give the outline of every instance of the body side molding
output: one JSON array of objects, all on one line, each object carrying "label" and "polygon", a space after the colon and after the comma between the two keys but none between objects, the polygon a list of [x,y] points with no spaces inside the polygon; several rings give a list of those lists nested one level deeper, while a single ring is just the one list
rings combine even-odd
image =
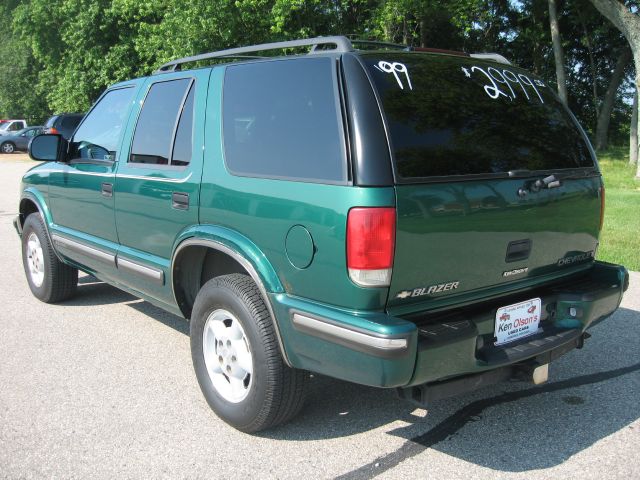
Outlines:
[{"label": "body side molding", "polygon": [[54,245],[68,249],[80,254],[85,255],[95,260],[114,266],[116,266],[116,256],[112,254],[77,241],[66,238],[57,234],[53,234],[52,237]]},{"label": "body side molding", "polygon": [[160,285],[164,285],[164,272],[158,269],[142,265],[122,257],[118,254],[116,261],[118,270],[121,270],[136,275]]}]

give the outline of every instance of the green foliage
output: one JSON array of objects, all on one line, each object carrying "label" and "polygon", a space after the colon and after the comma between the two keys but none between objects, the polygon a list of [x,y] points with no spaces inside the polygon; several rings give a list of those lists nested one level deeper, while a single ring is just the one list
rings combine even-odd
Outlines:
[{"label": "green foliage", "polygon": [[[350,37],[396,42],[419,46],[470,51],[497,51],[554,84],[554,74],[546,0],[328,0],[127,0],[3,0],[0,9],[0,116],[40,118],[56,111],[86,111],[101,92],[111,83],[148,74],[170,59],[224,48],[270,41],[322,35],[346,34]],[[561,31],[566,55],[571,107],[588,131],[594,128],[599,99],[594,99],[593,88],[602,96],[624,39],[586,0],[561,1]],[[624,141],[630,114],[629,102],[622,101],[623,91],[611,118],[615,141]],[[630,66],[627,83],[633,78]]]},{"label": "green foliage", "polygon": [[640,180],[634,178],[636,167],[628,164],[628,148],[616,148],[601,154],[599,160],[606,187],[606,197],[605,220],[598,255],[598,259],[625,265],[628,269],[636,271],[640,270],[640,252],[638,236],[640,229]]}]

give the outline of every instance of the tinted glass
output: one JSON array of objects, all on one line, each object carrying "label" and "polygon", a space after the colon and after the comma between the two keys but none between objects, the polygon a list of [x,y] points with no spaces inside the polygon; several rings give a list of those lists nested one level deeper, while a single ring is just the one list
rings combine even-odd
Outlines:
[{"label": "tinted glass", "polygon": [[50,117],[45,124],[46,129],[47,128],[51,128],[54,124],[58,117],[59,116],[55,115],[51,117]]},{"label": "tinted glass", "polygon": [[61,132],[63,136],[67,137],[67,138],[71,136],[83,117],[83,115],[64,115],[59,122],[59,126],[58,128]]},{"label": "tinted glass", "polygon": [[593,166],[593,160],[587,145],[580,131],[548,85],[527,72],[513,66],[484,62],[472,58],[418,54],[394,54],[390,58],[367,55],[364,59],[380,94],[388,123],[395,157],[397,174],[403,178],[474,174],[501,173],[519,169],[544,170]]},{"label": "tinted glass", "polygon": [[336,182],[346,181],[346,166],[343,135],[338,113],[336,77],[332,60],[328,58],[314,58],[265,62],[227,67],[224,85],[223,119],[225,157],[228,169],[233,173],[240,175]]},{"label": "tinted glass", "polygon": [[71,146],[72,158],[81,158],[107,160],[115,160],[121,133],[124,128],[125,116],[133,99],[135,88],[122,88],[107,92],[99,101],[87,116],[74,135]]},{"label": "tinted glass", "polygon": [[174,131],[190,80],[185,79],[162,82],[152,85],[145,99],[136,127],[131,150],[130,162],[135,163],[155,164],[168,165]]},{"label": "tinted glass", "polygon": [[195,88],[192,86],[183,107],[176,134],[171,164],[174,165],[188,165],[191,159],[192,149],[193,112],[194,108],[194,102]]}]

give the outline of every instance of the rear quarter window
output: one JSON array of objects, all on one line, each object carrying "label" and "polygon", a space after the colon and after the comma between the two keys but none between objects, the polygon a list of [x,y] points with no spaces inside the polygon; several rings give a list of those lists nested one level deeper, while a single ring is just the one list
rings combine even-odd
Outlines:
[{"label": "rear quarter window", "polygon": [[335,60],[324,58],[281,60],[230,66],[226,69],[223,93],[223,133],[226,165],[229,171],[234,175],[298,180],[325,183],[344,183],[347,179],[347,172],[344,135],[340,111]]},{"label": "rear quarter window", "polygon": [[503,173],[513,170],[552,170],[595,166],[594,162],[582,131],[545,82],[517,67],[469,58],[444,55],[396,54],[388,56],[366,54],[364,61],[379,93],[389,131],[397,177],[409,181],[427,177]]}]

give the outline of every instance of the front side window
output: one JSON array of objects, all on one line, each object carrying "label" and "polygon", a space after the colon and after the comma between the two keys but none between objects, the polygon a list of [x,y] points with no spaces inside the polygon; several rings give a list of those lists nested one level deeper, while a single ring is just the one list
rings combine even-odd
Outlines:
[{"label": "front side window", "polygon": [[272,178],[285,178],[316,182],[340,183],[347,180],[347,170],[344,137],[339,111],[335,66],[331,58],[315,58],[261,62],[227,67],[224,84],[223,101],[223,133],[226,165],[230,172],[237,175]]},{"label": "front side window", "polygon": [[136,89],[130,87],[108,91],[99,101],[87,116],[76,132],[72,140],[71,149],[72,158],[114,161],[116,157],[121,135],[124,129],[125,116],[132,101]]},{"label": "front side window", "polygon": [[[132,163],[162,165],[188,165],[191,155],[191,138],[193,107],[192,79],[187,79],[158,82],[150,87],[138,119],[133,140],[129,162]],[[172,161],[172,149],[175,139],[177,150]]]}]

